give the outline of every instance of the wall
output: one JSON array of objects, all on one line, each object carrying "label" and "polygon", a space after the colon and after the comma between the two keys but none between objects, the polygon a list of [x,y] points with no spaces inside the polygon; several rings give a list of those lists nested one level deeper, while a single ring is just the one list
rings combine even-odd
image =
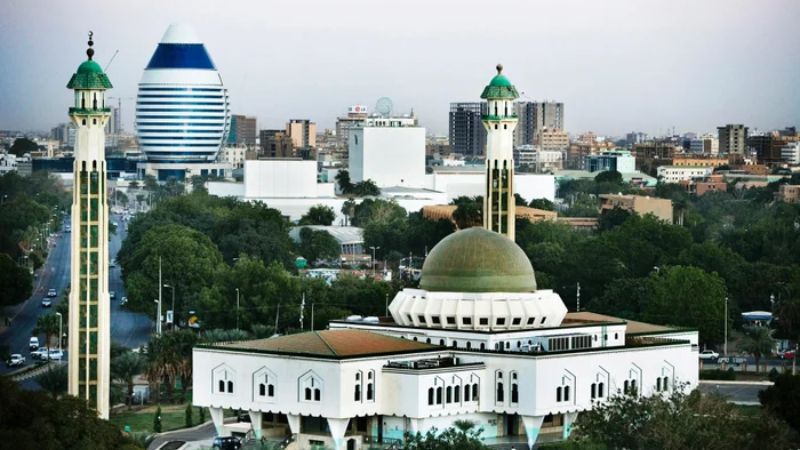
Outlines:
[{"label": "wall", "polygon": [[246,160],[244,166],[244,194],[247,198],[270,197],[287,198],[310,197],[317,197],[317,169],[315,161],[288,160]]},{"label": "wall", "polygon": [[373,180],[379,187],[401,186],[416,187],[424,187],[425,165],[425,129],[420,127],[368,127],[357,129],[350,133],[349,164],[351,180],[355,183],[369,179]]}]

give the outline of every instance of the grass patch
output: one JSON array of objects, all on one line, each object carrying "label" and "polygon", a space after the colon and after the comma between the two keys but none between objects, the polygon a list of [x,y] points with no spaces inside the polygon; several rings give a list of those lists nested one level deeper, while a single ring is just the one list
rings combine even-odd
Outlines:
[{"label": "grass patch", "polygon": [[[153,424],[157,405],[152,405],[139,410],[124,411],[110,417],[110,421],[123,430],[126,425],[129,426],[132,432],[142,432],[153,433]],[[170,431],[183,428],[185,424],[185,415],[186,403],[175,405],[161,405],[161,416],[162,432]],[[197,411],[195,410],[193,415],[195,422],[197,419]]]}]

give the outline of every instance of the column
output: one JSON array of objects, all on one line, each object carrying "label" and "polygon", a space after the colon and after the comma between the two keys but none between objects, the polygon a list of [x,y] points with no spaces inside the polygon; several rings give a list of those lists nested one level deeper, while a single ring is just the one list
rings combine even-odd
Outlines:
[{"label": "column", "polygon": [[574,423],[577,418],[578,412],[568,412],[563,414],[563,434],[562,436],[564,440],[568,439],[571,433]]},{"label": "column", "polygon": [[224,409],[217,407],[209,407],[209,412],[215,428],[216,436],[227,436],[228,433],[224,426]]},{"label": "column", "polygon": [[296,434],[300,434],[301,416],[296,414],[286,414],[288,423],[290,428],[291,434],[295,435]]},{"label": "column", "polygon": [[527,439],[528,447],[531,449],[533,449],[539,434],[540,430],[544,417],[545,416],[526,416],[521,416]]},{"label": "column", "polygon": [[262,419],[263,415],[261,411],[254,411],[250,410],[248,412],[251,422],[255,438],[259,441],[262,437],[262,430],[263,426]]},{"label": "column", "polygon": [[327,418],[328,425],[334,442],[334,450],[345,450],[345,443],[344,436],[348,426],[350,419],[348,418],[336,419],[338,418]]}]

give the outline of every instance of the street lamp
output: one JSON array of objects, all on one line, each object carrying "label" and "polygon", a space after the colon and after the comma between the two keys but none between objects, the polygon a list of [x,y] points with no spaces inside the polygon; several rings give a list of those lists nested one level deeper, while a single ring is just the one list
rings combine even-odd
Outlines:
[{"label": "street lamp", "polygon": [[176,319],[175,304],[175,286],[168,284],[164,284],[163,287],[167,288],[171,288],[172,292],[172,319],[171,328],[174,332]]},{"label": "street lamp", "polygon": [[58,350],[61,351],[62,347],[62,340],[63,336],[62,332],[62,315],[60,312],[56,312],[57,317],[58,315],[59,321],[59,327],[58,346]]},{"label": "street lamp", "polygon": [[725,299],[724,310],[724,343],[723,352],[724,356],[727,356],[727,324],[728,314],[727,310],[728,304],[728,298],[726,295]]},{"label": "street lamp", "polygon": [[368,248],[372,249],[372,259],[371,264],[373,271],[373,278],[375,274],[375,264],[376,250],[381,248],[378,246],[371,246]]},{"label": "street lamp", "polygon": [[156,334],[160,336],[161,334],[161,320],[160,322],[161,316],[161,303],[158,299],[154,299],[154,303],[158,304],[157,305],[156,319],[155,323],[156,327]]},{"label": "street lamp", "polygon": [[239,288],[235,288],[236,294],[236,326],[237,332],[239,329],[239,318],[240,298],[240,292]]}]

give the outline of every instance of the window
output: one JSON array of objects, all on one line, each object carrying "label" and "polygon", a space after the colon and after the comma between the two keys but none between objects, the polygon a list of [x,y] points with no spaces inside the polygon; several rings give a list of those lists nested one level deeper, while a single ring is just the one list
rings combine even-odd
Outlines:
[{"label": "window", "polygon": [[521,319],[520,317],[516,317],[512,319],[512,325],[515,326],[519,326],[521,323]]},{"label": "window", "polygon": [[638,396],[638,390],[636,380],[632,380],[631,383],[631,389],[632,393],[634,396]]},{"label": "window", "polygon": [[444,339],[440,339],[439,344],[439,345],[443,346],[445,345],[445,341]]},{"label": "window", "polygon": [[440,317],[438,316],[432,316],[431,319],[432,323],[438,325],[440,324]]},{"label": "window", "polygon": [[233,386],[234,388],[233,382],[229,380],[228,382],[227,380],[227,392],[229,393],[233,393]]},{"label": "window", "polygon": [[556,390],[556,400],[557,402],[561,402],[562,400],[562,388],[560,385]]},{"label": "window", "polygon": [[449,404],[452,403],[452,387],[450,386],[448,386],[445,391],[446,404],[447,403]]},{"label": "window", "polygon": [[472,319],[469,317],[462,317],[462,325],[467,326],[471,326],[472,324]]},{"label": "window", "polygon": [[570,386],[564,386],[564,401],[569,401],[570,399]]},{"label": "window", "polygon": [[431,344],[431,339],[429,338],[427,338],[426,341],[427,344]]},{"label": "window", "polygon": [[540,324],[544,324],[546,320],[546,316],[543,316],[541,319]]},{"label": "window", "polygon": [[527,319],[527,325],[534,325],[536,317],[531,317]]},{"label": "window", "polygon": [[496,320],[496,325],[499,326],[504,326],[506,321],[505,318],[501,317],[498,317]]},{"label": "window", "polygon": [[480,343],[480,350],[485,350],[485,343],[481,342],[483,343]]},{"label": "window", "polygon": [[456,325],[456,318],[453,316],[448,316],[446,319],[447,325]]},{"label": "window", "polygon": [[454,402],[456,403],[460,403],[460,397],[461,389],[457,384],[454,388],[453,392]]},{"label": "window", "polygon": [[225,384],[224,380],[219,380],[218,385],[218,391],[222,393],[226,392],[225,391]]},{"label": "window", "polygon": [[590,398],[594,400],[597,396],[597,383],[592,383],[591,386],[591,394]]},{"label": "window", "polygon": [[436,390],[436,404],[442,404],[442,396],[443,392],[442,387],[437,387]]},{"label": "window", "polygon": [[511,403],[518,403],[519,399],[518,386],[518,381],[517,374],[518,373],[514,372],[511,375]]},{"label": "window", "polygon": [[320,401],[321,399],[321,392],[319,388],[315,388],[314,391],[314,400],[316,401]]},{"label": "window", "polygon": [[361,388],[360,384],[356,384],[354,388],[354,401],[358,402],[361,401]]},{"label": "window", "polygon": [[457,348],[457,341],[453,340],[455,341],[452,341],[451,346],[455,348],[456,346]]},{"label": "window", "polygon": [[434,388],[432,387],[428,389],[428,405],[433,405],[434,403]]},{"label": "window", "polygon": [[479,318],[479,324],[482,326],[488,326],[489,324],[489,319],[486,317],[481,317],[483,318]]},{"label": "window", "polygon": [[601,381],[598,385],[598,397],[600,398],[604,398],[605,394],[604,387],[604,383],[602,382]]},{"label": "window", "polygon": [[496,401],[501,404],[504,400],[504,387],[502,382],[497,382]]},{"label": "window", "polygon": [[656,386],[656,391],[659,392],[663,389],[661,387],[662,383],[662,379],[661,377],[657,377]]},{"label": "window", "polygon": [[312,398],[312,392],[311,388],[306,387],[304,391],[305,395],[304,396],[305,400],[310,401]]},{"label": "window", "polygon": [[664,376],[663,379],[662,384],[662,388],[663,390],[668,392],[669,390],[668,376]]},{"label": "window", "polygon": [[469,340],[466,344],[466,348],[469,349],[471,349],[471,343]]},{"label": "window", "polygon": [[422,324],[426,324],[426,320],[424,315],[418,315],[418,321]]},{"label": "window", "polygon": [[370,401],[374,399],[374,394],[373,383],[369,382],[367,385],[366,400]]},{"label": "window", "polygon": [[464,386],[464,400],[465,402],[469,402],[470,400],[470,385],[468,384]]},{"label": "window", "polygon": [[472,400],[474,401],[478,401],[479,399],[479,388],[478,383],[474,383],[472,386]]}]

